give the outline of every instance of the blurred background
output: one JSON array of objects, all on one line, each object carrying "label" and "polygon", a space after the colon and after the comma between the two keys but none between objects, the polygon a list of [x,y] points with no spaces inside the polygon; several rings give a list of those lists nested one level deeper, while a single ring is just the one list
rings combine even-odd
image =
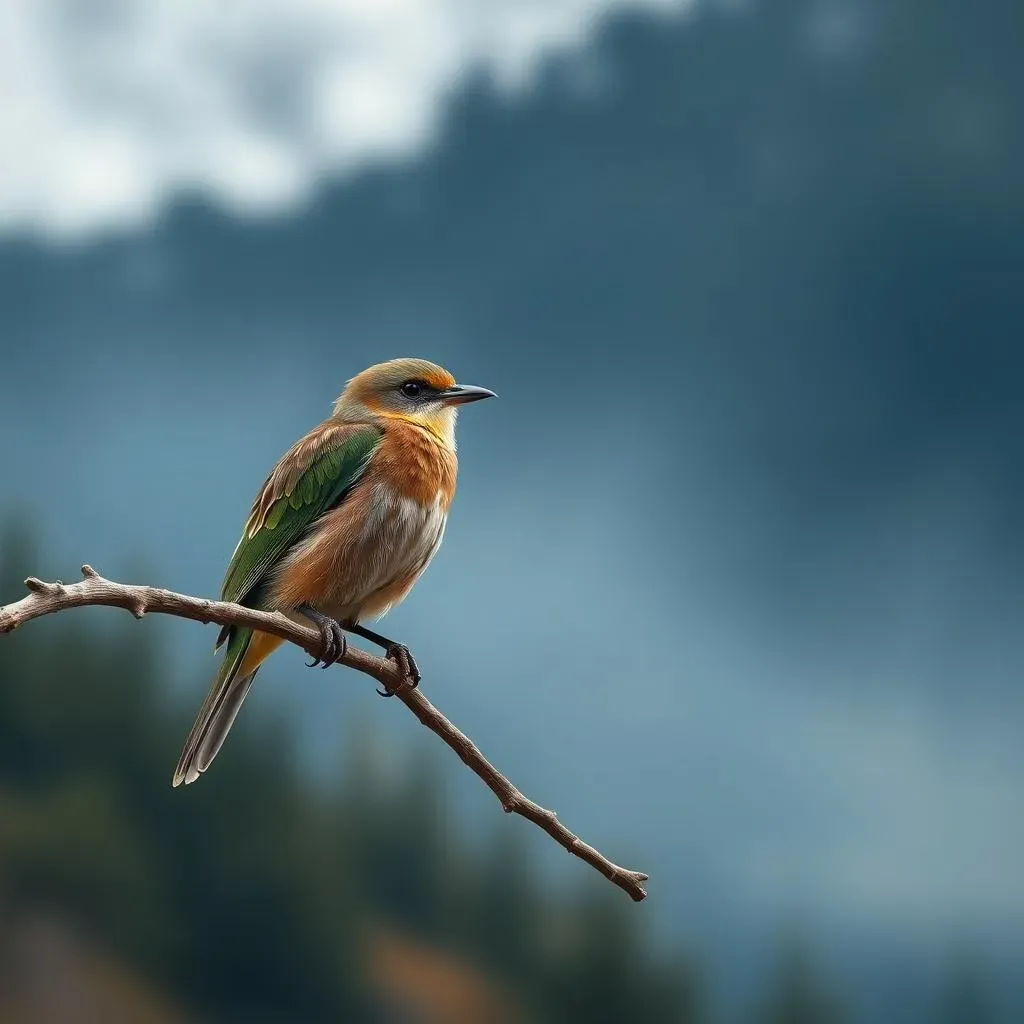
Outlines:
[{"label": "blurred background", "polygon": [[294,649],[269,662],[214,769],[195,786],[172,792],[170,772],[212,674],[214,628],[99,609],[71,612],[0,639],[0,1022],[586,1021],[975,1023],[1024,1021],[1024,629],[1022,328],[1024,285],[1024,14],[1002,0],[268,0],[199,5],[172,0],[7,0],[0,24],[0,602],[20,598],[26,574],[71,580],[84,560],[108,576],[215,596],[253,494],[280,453],[325,415],[349,376],[385,357],[422,355],[502,397],[462,413],[460,490],[441,555],[387,627],[418,655],[426,692],[515,783],[617,862],[650,872],[650,898],[638,906],[523,820],[506,818],[486,789],[403,709],[352,672],[309,672]]}]

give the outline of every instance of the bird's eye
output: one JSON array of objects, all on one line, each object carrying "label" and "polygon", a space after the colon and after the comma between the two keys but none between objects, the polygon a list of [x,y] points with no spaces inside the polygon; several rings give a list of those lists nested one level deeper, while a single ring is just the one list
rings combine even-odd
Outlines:
[{"label": "bird's eye", "polygon": [[423,386],[420,382],[414,381],[408,381],[401,386],[401,391],[407,398],[417,398],[423,391]]}]

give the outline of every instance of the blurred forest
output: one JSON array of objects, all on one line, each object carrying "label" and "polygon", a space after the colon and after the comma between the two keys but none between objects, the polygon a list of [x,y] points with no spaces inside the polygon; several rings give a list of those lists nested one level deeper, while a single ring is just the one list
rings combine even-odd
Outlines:
[{"label": "blurred forest", "polygon": [[[171,706],[158,634],[100,608],[33,623],[0,641],[0,1023],[23,1024],[121,1020],[165,1024],[188,1020],[265,1022],[346,1020],[423,1022],[604,1021],[700,1022],[720,1019],[697,964],[677,950],[666,955],[646,927],[644,910],[584,872],[569,894],[542,883],[530,866],[528,825],[498,817],[483,849],[462,841],[445,812],[443,785],[431,756],[414,755],[409,773],[396,785],[383,780],[367,729],[343,731],[345,765],[335,785],[320,786],[297,767],[289,735],[250,715],[232,733],[231,752],[201,784],[179,792],[169,786],[169,765],[191,718],[191,708]],[[743,1018],[768,1024],[828,1024],[855,1019],[828,990],[802,943],[782,940],[768,989]],[[38,553],[29,531],[8,524],[0,548],[0,593],[5,603],[18,597]],[[988,1019],[977,979],[965,973],[936,1002],[939,1022],[980,1024]]]},{"label": "blurred forest", "polygon": [[[655,958],[638,909],[604,882],[583,877],[576,898],[541,890],[523,848],[525,828],[497,828],[488,852],[474,853],[457,843],[444,816],[441,784],[427,759],[398,787],[384,785],[373,768],[372,738],[348,732],[348,764],[338,785],[323,792],[295,767],[287,736],[246,723],[232,736],[232,751],[201,784],[179,792],[169,787],[169,766],[192,711],[170,707],[156,633],[125,621],[110,629],[89,612],[37,623],[3,640],[0,651],[0,1022],[104,1020],[162,1021],[491,1020],[697,1020],[693,967],[681,958]],[[32,559],[29,538],[8,535],[3,543],[0,579],[5,600],[17,596]]]}]

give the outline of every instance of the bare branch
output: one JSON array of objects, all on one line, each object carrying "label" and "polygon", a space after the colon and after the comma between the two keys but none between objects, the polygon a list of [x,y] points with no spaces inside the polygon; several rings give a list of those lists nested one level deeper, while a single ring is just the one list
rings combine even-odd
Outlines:
[{"label": "bare branch", "polygon": [[[280,612],[262,612],[235,604],[197,598],[147,586],[130,586],[107,580],[88,565],[82,565],[83,580],[75,584],[49,583],[31,577],[24,582],[31,594],[16,603],[0,607],[0,634],[10,632],[32,619],[71,608],[98,605],[124,608],[140,619],[148,612],[168,614],[205,623],[246,626],[281,637],[316,657],[323,653],[321,636],[318,630],[296,623]],[[373,656],[350,645],[340,663],[375,678],[387,691],[403,702],[422,724],[440,737],[493,792],[506,812],[519,814],[541,828],[570,853],[585,861],[639,902],[647,895],[641,884],[649,876],[617,866],[567,829],[554,814],[526,797],[487,760],[473,742],[432,705],[395,660]]]}]

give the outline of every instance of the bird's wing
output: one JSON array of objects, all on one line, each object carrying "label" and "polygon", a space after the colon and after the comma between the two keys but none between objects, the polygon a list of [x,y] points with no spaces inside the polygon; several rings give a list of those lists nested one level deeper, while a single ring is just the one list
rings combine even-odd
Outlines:
[{"label": "bird's wing", "polygon": [[[342,501],[359,478],[383,435],[375,425],[326,423],[301,439],[282,457],[254,501],[248,521],[227,570],[222,590],[222,599],[256,607],[260,605],[261,588],[269,572],[318,518]],[[249,628],[225,626],[218,637],[217,647],[228,641],[227,652],[184,747],[172,780],[174,785],[195,781],[214,759],[232,725],[262,660],[276,644]]]},{"label": "bird's wing", "polygon": [[294,445],[280,460],[256,497],[243,533],[226,572],[222,590],[222,600],[243,603],[254,594],[267,573],[316,520],[341,501],[361,475],[383,435],[381,429],[371,424],[328,424],[317,428]]}]

